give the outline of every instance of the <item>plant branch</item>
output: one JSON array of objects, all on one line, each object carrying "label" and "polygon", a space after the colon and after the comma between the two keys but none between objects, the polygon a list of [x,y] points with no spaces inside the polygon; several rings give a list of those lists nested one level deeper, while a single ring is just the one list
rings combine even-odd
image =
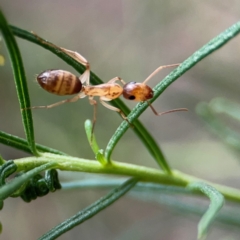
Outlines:
[{"label": "plant branch", "polygon": [[58,166],[55,168],[65,171],[73,171],[94,173],[107,174],[114,174],[124,176],[133,177],[137,177],[140,181],[147,182],[159,183],[167,185],[182,186],[184,187],[191,183],[196,182],[204,182],[216,188],[219,192],[223,194],[226,199],[234,201],[240,202],[240,192],[239,190],[221,185],[215,184],[211,182],[185,174],[179,171],[173,171],[171,175],[167,174],[160,170],[132,164],[111,161],[111,164],[104,166],[97,161],[67,156],[62,156],[54,154],[49,153],[45,153],[40,157],[33,157],[21,158],[14,161],[17,166],[19,171],[25,170],[26,171],[39,166],[46,163],[51,162],[55,162]]}]

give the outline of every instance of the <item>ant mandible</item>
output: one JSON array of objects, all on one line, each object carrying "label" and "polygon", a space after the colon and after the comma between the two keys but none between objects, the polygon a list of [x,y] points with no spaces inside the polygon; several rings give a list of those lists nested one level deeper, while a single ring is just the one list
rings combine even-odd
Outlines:
[{"label": "ant mandible", "polygon": [[[164,65],[159,67],[146,78],[142,83],[134,82],[125,83],[120,77],[113,78],[106,83],[97,85],[90,85],[90,64],[80,53],[59,47],[51,43],[43,41],[44,43],[50,45],[59,50],[65,53],[86,67],[86,70],[78,77],[68,71],[62,70],[48,70],[41,73],[37,76],[37,81],[41,87],[50,93],[58,95],[70,95],[77,94],[76,96],[47,106],[38,106],[30,107],[30,109],[45,108],[52,108],[68,102],[74,102],[81,98],[88,96],[90,104],[94,106],[93,124],[92,133],[96,120],[96,112],[97,102],[93,97],[98,96],[101,104],[107,108],[114,111],[119,112],[123,119],[129,123],[128,119],[121,110],[107,103],[107,102],[122,96],[127,99],[142,102],[147,101],[154,114],[158,116],[171,112],[184,111],[188,110],[185,108],[180,108],[158,113],[148,101],[153,98],[154,93],[151,87],[146,84],[151,78],[164,68],[167,68],[179,66],[179,64]],[[123,87],[115,82],[120,81],[123,85]]]}]

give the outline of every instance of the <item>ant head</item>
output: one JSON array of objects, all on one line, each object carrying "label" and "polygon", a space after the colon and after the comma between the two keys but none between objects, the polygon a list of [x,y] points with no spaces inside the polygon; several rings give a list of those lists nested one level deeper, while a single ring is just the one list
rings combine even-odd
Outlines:
[{"label": "ant head", "polygon": [[150,87],[143,83],[129,82],[123,86],[123,97],[129,100],[140,101],[146,101],[152,98],[153,98],[153,91]]}]

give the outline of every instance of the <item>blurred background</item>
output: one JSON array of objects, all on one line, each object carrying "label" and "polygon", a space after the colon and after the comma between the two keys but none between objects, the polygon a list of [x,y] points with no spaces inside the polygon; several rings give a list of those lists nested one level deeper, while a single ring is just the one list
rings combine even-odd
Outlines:
[{"label": "blurred background", "polygon": [[[59,46],[79,52],[91,63],[91,70],[105,82],[118,75],[127,82],[132,81],[142,82],[157,66],[182,62],[211,39],[239,20],[240,1],[178,1],[174,0],[164,1],[117,0],[113,1],[72,0],[66,1],[32,1],[20,0],[16,1],[2,0],[1,7],[10,23],[18,27],[35,33]],[[238,36],[216,52],[199,63],[170,86],[153,105],[159,112],[175,108],[186,107],[190,111],[174,113],[157,118],[149,109],[139,118],[160,145],[169,163],[173,168],[198,177],[239,188],[239,160],[235,154],[207,129],[204,123],[195,113],[195,106],[202,101],[208,102],[214,97],[224,97],[239,103],[239,86],[240,38]],[[199,216],[182,214],[161,204],[136,200],[130,197],[126,197],[91,219],[58,239],[150,239],[183,240],[196,238]],[[3,225],[2,239],[36,239],[48,230],[107,193],[102,190],[74,190],[66,192],[60,191],[27,204],[19,199],[7,199],[0,218]],[[33,110],[36,142],[57,149],[71,155],[89,159],[94,158],[84,133],[84,120],[92,118],[93,110],[86,98],[75,103],[66,104],[49,110],[43,109]],[[35,80],[37,74],[47,69],[64,69],[77,74],[75,70],[47,50],[21,39],[17,39],[22,56],[28,81],[32,106],[47,105],[58,101],[62,98],[52,95],[42,90],[37,84]],[[0,126],[2,131],[25,138],[9,59],[5,44],[0,41],[0,54],[5,56],[5,65],[0,68]],[[113,155],[114,160],[153,167],[157,167],[153,159],[130,128],[117,146]],[[122,120],[116,113],[105,108],[99,104],[95,132],[100,147],[104,149],[108,141]],[[239,229],[216,223],[207,239],[238,239]],[[0,144],[0,153],[6,159],[14,159],[29,155]],[[61,172],[60,176],[63,182],[85,178],[89,179],[95,177],[91,174]],[[153,78],[148,84],[153,87],[171,71],[166,69]],[[124,101],[131,109],[136,103]]]}]

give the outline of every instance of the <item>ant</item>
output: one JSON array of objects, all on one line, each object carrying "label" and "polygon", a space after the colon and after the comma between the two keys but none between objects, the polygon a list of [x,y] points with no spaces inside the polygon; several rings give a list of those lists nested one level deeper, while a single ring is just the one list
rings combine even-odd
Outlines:
[{"label": "ant", "polygon": [[[49,42],[43,40],[37,36],[45,44],[50,45],[59,50],[67,54],[81,64],[85,66],[85,71],[78,77],[68,71],[62,70],[47,70],[41,73],[37,77],[37,81],[41,87],[50,93],[58,95],[70,95],[77,94],[76,96],[47,106],[37,106],[31,107],[28,109],[47,108],[52,108],[68,102],[74,102],[81,98],[88,96],[90,104],[94,106],[92,134],[96,120],[96,112],[97,102],[93,97],[98,96],[101,104],[111,110],[118,112],[122,117],[125,120],[131,125],[127,118],[121,110],[107,103],[107,102],[122,96],[127,99],[142,102],[147,101],[154,114],[158,116],[171,112],[184,111],[188,110],[185,108],[180,108],[158,113],[148,101],[153,98],[154,92],[146,83],[155,75],[164,68],[167,68],[179,66],[179,64],[175,64],[160,66],[145,79],[142,83],[134,82],[125,83],[124,80],[119,77],[113,78],[106,83],[97,85],[90,85],[90,64],[80,53],[59,47]],[[120,81],[123,85],[123,87],[115,82]]]}]

